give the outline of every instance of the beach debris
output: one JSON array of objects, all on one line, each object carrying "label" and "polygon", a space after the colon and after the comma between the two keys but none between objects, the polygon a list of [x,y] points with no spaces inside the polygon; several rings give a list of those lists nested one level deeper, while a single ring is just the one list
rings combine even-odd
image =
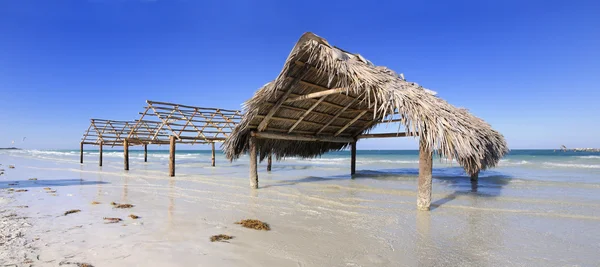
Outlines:
[{"label": "beach debris", "polygon": [[10,169],[14,169],[16,167],[13,165],[9,165],[9,166]]},{"label": "beach debris", "polygon": [[26,192],[29,190],[25,189],[17,189],[19,190],[15,190],[15,192]]},{"label": "beach debris", "polygon": [[104,223],[117,223],[122,221],[122,219],[120,218],[115,218],[107,217],[102,218],[107,222]]},{"label": "beach debris", "polygon": [[130,214],[129,217],[133,219],[138,219],[141,217],[133,214]]},{"label": "beach debris", "polygon": [[100,202],[96,201],[92,201],[91,204],[93,205],[102,204]]},{"label": "beach debris", "polygon": [[47,190],[46,193],[55,193],[58,191],[54,190]]},{"label": "beach debris", "polygon": [[27,180],[34,180],[34,181],[39,179],[35,178],[30,178]]},{"label": "beach debris", "polygon": [[269,224],[266,223],[259,220],[253,219],[246,219],[235,223],[235,224],[239,224],[246,228],[248,228],[258,230],[263,230],[268,231],[271,229],[270,228]]},{"label": "beach debris", "polygon": [[42,188],[47,191],[51,190],[51,188],[47,187],[46,188]]},{"label": "beach debris", "polygon": [[114,208],[118,208],[122,209],[127,208],[131,208],[135,206],[131,204],[121,204],[113,202],[111,202],[111,204]]},{"label": "beach debris", "polygon": [[229,240],[235,238],[232,236],[221,234],[217,235],[214,235],[210,237],[210,241],[213,242],[227,242],[223,240]]},{"label": "beach debris", "polygon": [[28,206],[24,205],[20,206],[16,206],[16,208],[28,208]]},{"label": "beach debris", "polygon": [[59,266],[66,265],[74,265],[78,267],[94,267],[94,266],[88,263],[76,262],[61,261],[59,264]]},{"label": "beach debris", "polygon": [[81,212],[81,210],[77,209],[72,209],[74,210],[69,210],[64,213],[65,216],[69,214]]},{"label": "beach debris", "polygon": [[12,188],[7,189],[8,192],[11,192],[16,191]]}]

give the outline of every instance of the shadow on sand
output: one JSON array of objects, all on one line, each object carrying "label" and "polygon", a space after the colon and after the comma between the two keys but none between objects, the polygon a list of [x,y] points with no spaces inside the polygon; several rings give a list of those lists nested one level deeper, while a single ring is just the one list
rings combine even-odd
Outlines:
[{"label": "shadow on sand", "polygon": [[[481,171],[478,181],[471,181],[469,176],[466,175],[461,167],[450,167],[448,168],[433,168],[433,180],[434,184],[441,184],[453,189],[453,192],[440,199],[434,201],[431,205],[432,210],[441,206],[453,200],[462,195],[471,195],[477,197],[495,197],[501,194],[502,188],[510,182],[511,177],[507,175],[494,171]],[[283,186],[290,186],[303,183],[322,182],[346,179],[350,178],[354,180],[365,179],[373,179],[383,181],[409,181],[418,179],[418,169],[414,168],[404,168],[402,169],[368,170],[361,170],[352,176],[348,174],[319,177],[320,176],[311,176],[299,179],[282,181],[276,184],[261,186],[264,188]]]},{"label": "shadow on sand", "polygon": [[88,181],[80,179],[56,179],[54,180],[29,180],[7,181],[0,181],[0,188],[6,189],[7,188],[23,188],[46,187],[56,187],[78,185],[87,185],[108,184],[108,182],[98,181]]}]

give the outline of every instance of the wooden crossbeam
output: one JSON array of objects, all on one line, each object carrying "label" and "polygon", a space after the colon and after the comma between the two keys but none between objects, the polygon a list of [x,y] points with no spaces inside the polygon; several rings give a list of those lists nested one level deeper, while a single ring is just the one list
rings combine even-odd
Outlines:
[{"label": "wooden crossbeam", "polygon": [[330,89],[323,91],[308,94],[288,99],[284,101],[284,103],[288,103],[309,99],[318,98],[324,96],[335,94],[338,94],[342,92],[347,91],[347,89],[343,88],[336,88],[334,89]]},{"label": "wooden crossbeam", "polygon": [[324,101],[327,96],[328,95],[324,95],[307,110],[305,112],[293,125],[288,131],[288,133],[290,133],[303,121],[305,117],[315,109],[320,103]]},{"label": "wooden crossbeam", "polygon": [[347,143],[351,143],[355,141],[354,138],[343,137],[339,137],[308,135],[304,135],[280,133],[268,132],[252,132],[251,134],[253,137],[265,139],[274,139],[285,140],[304,141],[324,142]]},{"label": "wooden crossbeam", "polygon": [[363,116],[367,111],[364,111],[362,112],[352,120],[346,124],[346,125],[336,132],[334,136],[338,136],[340,134],[349,127],[356,122],[359,118]]},{"label": "wooden crossbeam", "polygon": [[353,100],[348,104],[340,111],[336,114],[336,116],[332,119],[317,132],[316,135],[318,135],[334,121],[340,116],[340,114],[344,113],[346,109],[347,109],[356,102],[359,98],[356,98]]},{"label": "wooden crossbeam", "polygon": [[403,132],[399,132],[395,133],[378,133],[368,134],[364,134],[357,136],[357,139],[376,138],[381,138],[400,137],[404,137],[411,136],[407,134],[409,133]]},{"label": "wooden crossbeam", "polygon": [[279,97],[278,101],[275,104],[269,111],[258,126],[258,131],[264,131],[267,127],[270,120],[291,93],[293,88],[298,81],[300,79],[294,79],[293,81],[289,83],[284,91],[283,95]]}]

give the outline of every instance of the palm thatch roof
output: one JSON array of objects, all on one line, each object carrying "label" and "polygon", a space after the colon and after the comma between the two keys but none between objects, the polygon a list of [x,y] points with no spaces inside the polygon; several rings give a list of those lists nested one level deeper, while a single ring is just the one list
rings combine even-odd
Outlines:
[{"label": "palm thatch roof", "polygon": [[299,137],[295,140],[260,138],[256,140],[261,161],[271,152],[278,158],[293,156],[308,158],[319,156],[329,151],[341,150],[381,122],[399,122],[407,131],[398,135],[420,137],[425,148],[449,159],[455,159],[470,175],[494,166],[509,151],[504,137],[485,122],[464,109],[455,107],[436,96],[435,92],[428,90],[385,67],[376,66],[358,54],[352,54],[329,44],[326,40],[311,33],[305,33],[296,44],[286,61],[282,71],[276,79],[258,90],[252,98],[243,104],[245,115],[224,144],[225,155],[232,161],[247,152],[251,135],[258,133],[282,134]]}]

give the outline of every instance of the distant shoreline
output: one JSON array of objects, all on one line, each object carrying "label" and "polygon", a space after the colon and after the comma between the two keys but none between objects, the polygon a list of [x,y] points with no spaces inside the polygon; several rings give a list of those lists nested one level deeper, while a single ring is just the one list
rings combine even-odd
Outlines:
[{"label": "distant shoreline", "polygon": [[13,147],[10,147],[6,148],[0,148],[0,150],[21,150],[19,148]]}]

